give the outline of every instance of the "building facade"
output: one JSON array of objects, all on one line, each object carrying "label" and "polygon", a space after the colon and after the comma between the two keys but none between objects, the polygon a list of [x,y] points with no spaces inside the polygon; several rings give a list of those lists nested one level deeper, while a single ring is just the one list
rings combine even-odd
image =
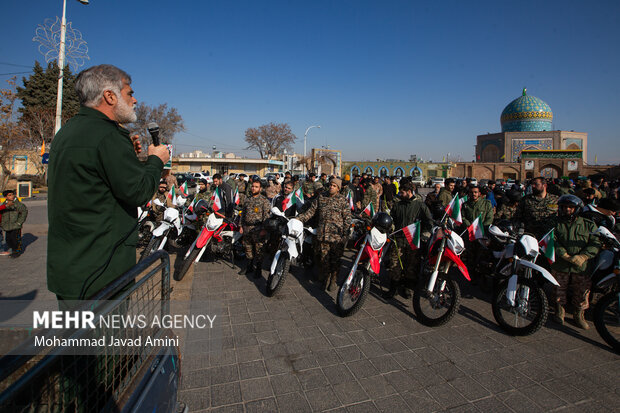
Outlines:
[{"label": "building facade", "polygon": [[438,163],[395,160],[380,160],[376,161],[343,161],[343,174],[356,175],[361,175],[361,173],[366,173],[373,176],[399,176],[397,177],[412,176],[425,181],[433,177],[451,177],[453,164],[446,162]]}]

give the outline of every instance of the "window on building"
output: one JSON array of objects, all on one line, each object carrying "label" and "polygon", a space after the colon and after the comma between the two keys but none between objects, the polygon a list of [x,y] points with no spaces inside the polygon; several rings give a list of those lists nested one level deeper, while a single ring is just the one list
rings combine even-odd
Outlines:
[{"label": "window on building", "polygon": [[199,163],[190,163],[190,171],[193,172],[198,172],[202,171],[202,165]]}]

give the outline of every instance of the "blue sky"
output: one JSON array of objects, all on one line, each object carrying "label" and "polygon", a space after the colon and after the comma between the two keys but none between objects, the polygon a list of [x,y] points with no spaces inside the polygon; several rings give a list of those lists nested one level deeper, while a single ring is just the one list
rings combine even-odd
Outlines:
[{"label": "blue sky", "polygon": [[[294,148],[303,152],[303,133],[308,126],[320,124],[322,128],[309,131],[308,148],[326,145],[342,150],[344,159],[407,158],[413,153],[425,159],[440,160],[446,153],[472,161],[476,134],[499,132],[501,110],[527,86],[528,93],[547,101],[554,113],[554,129],[588,132],[590,163],[597,154],[599,163],[620,163],[618,112],[620,105],[620,24],[620,1],[544,1],[425,1],[227,1],[91,0],[88,6],[67,0],[67,16],[88,42],[90,59],[85,66],[111,62],[132,74],[137,99],[148,104],[166,103],[177,108],[186,121],[187,132],[176,136],[177,151],[220,149],[255,156],[256,152],[243,151],[245,129],[272,122],[287,122],[299,139]],[[0,45],[0,74],[28,70],[5,63],[31,66],[35,59],[44,61],[32,39],[37,25],[62,13],[62,0],[6,0],[4,5],[5,21],[0,30],[4,40]]]}]

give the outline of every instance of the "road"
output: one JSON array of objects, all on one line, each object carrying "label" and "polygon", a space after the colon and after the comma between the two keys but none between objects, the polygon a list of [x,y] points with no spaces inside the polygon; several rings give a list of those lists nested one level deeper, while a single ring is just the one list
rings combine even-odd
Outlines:
[{"label": "road", "polygon": [[[380,298],[381,286],[373,285],[369,299],[359,313],[345,320],[336,314],[335,294],[322,291],[304,270],[294,267],[281,292],[274,298],[265,297],[265,278],[256,281],[240,274],[224,262],[199,262],[192,274],[172,286],[193,301],[218,301],[223,305],[215,327],[222,337],[220,345],[212,347],[189,336],[186,344],[202,346],[198,353],[185,352],[182,364],[183,381],[180,398],[188,403],[192,412],[290,412],[321,411],[344,412],[429,412],[433,411],[478,412],[535,412],[539,411],[590,412],[620,411],[620,358],[603,343],[593,327],[587,331],[579,330],[569,321],[565,327],[550,322],[533,336],[517,338],[505,335],[497,326],[492,316],[487,296],[471,289],[472,298],[463,298],[459,312],[448,325],[434,329],[422,326],[412,314],[411,301],[398,298],[387,302]],[[24,255],[17,259],[1,258],[4,282],[0,294],[5,297],[36,291],[37,297],[49,297],[45,284],[45,203],[40,201],[27,201],[31,213],[23,231],[28,244]],[[350,253],[343,261],[342,276],[350,259]]]}]

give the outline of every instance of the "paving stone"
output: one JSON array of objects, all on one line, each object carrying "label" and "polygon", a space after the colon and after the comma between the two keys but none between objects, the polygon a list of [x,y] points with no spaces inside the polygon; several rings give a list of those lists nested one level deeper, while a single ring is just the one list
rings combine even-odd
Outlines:
[{"label": "paving stone", "polygon": [[369,400],[369,398],[362,387],[357,381],[352,381],[339,384],[332,386],[334,392],[342,404],[345,405],[353,404],[365,400]]},{"label": "paving stone", "polygon": [[313,411],[321,411],[333,409],[337,407],[341,406],[341,403],[332,389],[330,385],[326,387],[322,387],[311,390],[305,391],[306,398],[310,404]]},{"label": "paving stone", "polygon": [[241,391],[242,395],[244,401],[248,401],[257,399],[261,399],[269,397],[273,395],[273,393],[269,379],[266,377],[261,378],[244,380],[240,382]]},{"label": "paving stone", "polygon": [[258,360],[256,361],[248,362],[239,364],[239,375],[241,380],[260,377],[267,375],[266,369],[262,360]]},{"label": "paving stone", "polygon": [[239,380],[239,374],[237,365],[225,365],[211,368],[207,370],[208,376],[209,374],[211,384],[219,384],[237,381]]},{"label": "paving stone", "polygon": [[330,384],[334,385],[345,382],[355,380],[354,376],[349,370],[345,364],[338,364],[330,366],[321,368],[324,374]]},{"label": "paving stone", "polygon": [[370,360],[374,367],[381,373],[387,373],[395,371],[398,371],[403,369],[401,365],[390,355],[386,354],[387,355],[371,358]]},{"label": "paving stone", "polygon": [[391,385],[386,378],[380,375],[364,378],[359,380],[360,384],[371,399],[374,399],[390,395],[396,393],[396,390]]},{"label": "paving stone", "polygon": [[453,387],[469,401],[473,401],[490,396],[491,394],[488,390],[471,378],[472,377],[460,377],[453,380],[450,383]]},{"label": "paving stone", "polygon": [[300,413],[311,412],[312,410],[305,396],[300,392],[291,393],[277,396],[276,397],[277,404],[280,412]]},{"label": "paving stone", "polygon": [[399,395],[391,395],[383,398],[375,399],[374,402],[375,405],[380,412],[385,413],[415,412],[416,411],[409,407],[403,398]]},{"label": "paving stone", "polygon": [[210,409],[209,412],[212,413],[244,413],[244,405],[242,404],[235,404],[233,405],[223,406],[218,408]]},{"label": "paving stone", "polygon": [[466,404],[467,400],[453,387],[448,383],[444,383],[438,385],[427,387],[426,390],[443,408],[450,408]]},{"label": "paving stone", "polygon": [[184,390],[180,391],[178,395],[178,399],[186,403],[190,411],[194,411],[202,409],[208,408],[210,404],[210,396],[207,390],[205,393],[205,389],[191,389],[189,390]]},{"label": "paving stone", "polygon": [[348,363],[347,365],[349,369],[357,379],[378,375],[379,371],[375,368],[369,360],[360,360],[354,361]]},{"label": "paving stone", "polygon": [[235,382],[233,383],[229,383],[211,386],[211,406],[216,407],[225,405],[230,404],[238,403],[242,401],[240,386],[239,382]]},{"label": "paving stone", "polygon": [[276,398],[270,398],[249,402],[245,404],[245,413],[254,413],[273,412],[277,411],[277,407]]},{"label": "paving stone", "polygon": [[315,369],[307,370],[298,373],[297,376],[304,390],[310,390],[315,388],[327,386],[329,384],[327,379],[320,368]]},{"label": "paving stone", "polygon": [[434,412],[442,409],[442,406],[428,393],[424,390],[418,390],[401,394],[401,396],[413,411],[421,413]]}]

